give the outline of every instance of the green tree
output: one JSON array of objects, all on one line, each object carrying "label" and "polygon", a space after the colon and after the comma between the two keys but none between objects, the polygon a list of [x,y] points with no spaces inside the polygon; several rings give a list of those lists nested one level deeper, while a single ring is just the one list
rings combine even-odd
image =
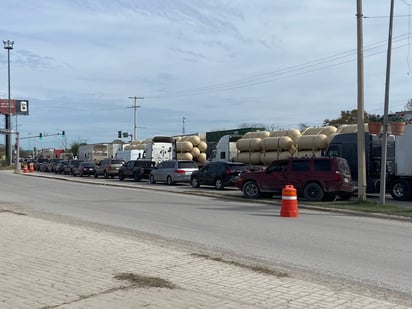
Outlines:
[{"label": "green tree", "polygon": [[74,155],[77,156],[78,154],[79,146],[81,145],[85,145],[88,143],[72,143],[70,147],[69,152],[70,152]]},{"label": "green tree", "polygon": [[[347,111],[341,111],[340,117],[336,119],[325,119],[323,123],[324,127],[329,125],[339,127],[337,126],[348,124],[357,124],[357,109],[355,109],[350,111],[346,110]],[[368,113],[364,112],[364,117],[366,122],[368,118]]]},{"label": "green tree", "polygon": [[407,103],[404,108],[405,108],[405,111],[412,111],[412,99],[409,99]]}]

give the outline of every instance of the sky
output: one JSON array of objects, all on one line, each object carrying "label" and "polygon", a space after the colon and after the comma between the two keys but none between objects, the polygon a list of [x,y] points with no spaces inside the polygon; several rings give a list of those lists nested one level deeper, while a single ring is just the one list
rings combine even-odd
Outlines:
[{"label": "sky", "polygon": [[[296,128],[300,125],[321,126],[324,120],[339,118],[341,111],[357,109],[357,0],[290,0],[286,1],[256,0],[30,0],[21,1],[1,0],[0,39],[14,41],[14,49],[10,51],[10,94],[12,99],[29,100],[29,116],[18,116],[17,127],[21,137],[34,137],[21,140],[21,148],[61,148],[78,142],[95,143],[111,142],[116,139],[118,131],[134,134],[136,114],[136,139],[140,140],[159,135],[174,135],[233,129],[246,126],[262,125],[270,130]],[[390,0],[363,0],[364,88],[365,112],[383,114],[385,92],[390,6]],[[395,0],[389,100],[389,111],[401,111],[412,96],[411,0]],[[0,98],[8,98],[7,50],[0,51]],[[48,136],[40,140],[36,137],[40,132]],[[134,96],[141,98],[136,100],[138,108],[134,109]],[[56,136],[64,130],[65,136]]]}]

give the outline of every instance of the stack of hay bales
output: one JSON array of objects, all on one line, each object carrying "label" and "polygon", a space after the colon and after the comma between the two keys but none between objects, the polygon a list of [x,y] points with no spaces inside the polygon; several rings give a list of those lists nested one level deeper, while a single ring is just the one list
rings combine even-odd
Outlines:
[{"label": "stack of hay bales", "polygon": [[247,132],[242,138],[237,141],[238,156],[237,161],[247,164],[258,165],[268,165],[274,160],[286,159],[292,156],[297,151],[294,145],[294,141],[301,135],[300,130],[294,129],[288,130],[267,131],[255,132]]},{"label": "stack of hay bales", "polygon": [[295,154],[296,157],[318,157],[322,156],[323,151],[327,148],[333,135],[337,133],[337,128],[333,126],[327,126],[323,127],[312,127],[305,129],[302,133],[302,135],[295,140],[295,146],[297,150]]},{"label": "stack of hay bales", "polygon": [[294,144],[295,140],[301,136],[301,132],[297,129],[292,129],[288,130],[283,130],[271,131],[269,137],[264,138],[262,142],[263,146],[261,157],[261,161],[263,165],[267,165],[276,160],[280,160],[287,159],[293,155],[296,151],[296,148]]},{"label": "stack of hay bales", "polygon": [[128,145],[124,146],[124,150],[133,150],[135,149],[140,150],[144,150],[146,149],[146,145],[151,143],[151,139],[148,139],[144,140],[137,140],[133,141]]},{"label": "stack of hay bales", "polygon": [[262,150],[263,150],[262,140],[270,136],[270,132],[266,131],[262,131],[258,132],[249,132],[245,134],[242,138],[237,141],[236,146],[238,150],[238,156],[237,161],[242,162],[246,164],[260,165],[262,164],[261,159]]},{"label": "stack of hay bales", "polygon": [[176,143],[177,160],[193,160],[199,163],[204,163],[206,160],[206,154],[207,146],[206,142],[202,140],[199,136],[195,135],[190,136],[175,137]]}]

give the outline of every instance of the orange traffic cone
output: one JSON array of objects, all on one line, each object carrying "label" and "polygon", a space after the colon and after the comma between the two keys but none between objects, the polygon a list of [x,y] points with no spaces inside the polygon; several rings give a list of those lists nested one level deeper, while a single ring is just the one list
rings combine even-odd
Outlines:
[{"label": "orange traffic cone", "polygon": [[28,173],[28,169],[27,164],[24,164],[23,171],[24,173]]},{"label": "orange traffic cone", "polygon": [[293,185],[287,185],[283,188],[282,193],[282,199],[280,215],[282,217],[297,217],[298,215],[298,207],[296,190]]}]

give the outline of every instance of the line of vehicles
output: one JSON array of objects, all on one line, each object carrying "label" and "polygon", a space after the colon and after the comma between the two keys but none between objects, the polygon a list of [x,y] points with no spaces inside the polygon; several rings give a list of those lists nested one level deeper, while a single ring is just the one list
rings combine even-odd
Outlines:
[{"label": "line of vehicles", "polygon": [[[81,145],[79,149],[78,160],[65,161],[55,168],[57,172],[82,176],[91,175],[109,178],[118,177],[120,181],[128,178],[138,181],[146,179],[151,183],[162,182],[172,184],[182,182],[189,183],[195,188],[205,184],[221,189],[227,186],[237,186],[248,199],[280,193],[284,184],[293,184],[300,195],[309,200],[347,199],[351,197],[356,186],[358,174],[357,157],[357,125],[347,125],[336,128],[331,126],[311,128],[307,128],[301,131],[295,129],[271,131],[248,131],[241,134],[224,134],[212,143],[199,134],[179,137],[159,136],[143,141],[135,141],[129,144],[110,143],[106,144]],[[412,200],[412,112],[406,112],[401,114],[408,122],[403,136],[388,135],[387,147],[387,190],[395,200]],[[382,134],[365,134],[367,193],[379,193],[382,141]],[[77,167],[74,163],[82,161],[86,161]],[[54,171],[53,166],[43,171]],[[364,132],[368,132],[366,123]]]}]

